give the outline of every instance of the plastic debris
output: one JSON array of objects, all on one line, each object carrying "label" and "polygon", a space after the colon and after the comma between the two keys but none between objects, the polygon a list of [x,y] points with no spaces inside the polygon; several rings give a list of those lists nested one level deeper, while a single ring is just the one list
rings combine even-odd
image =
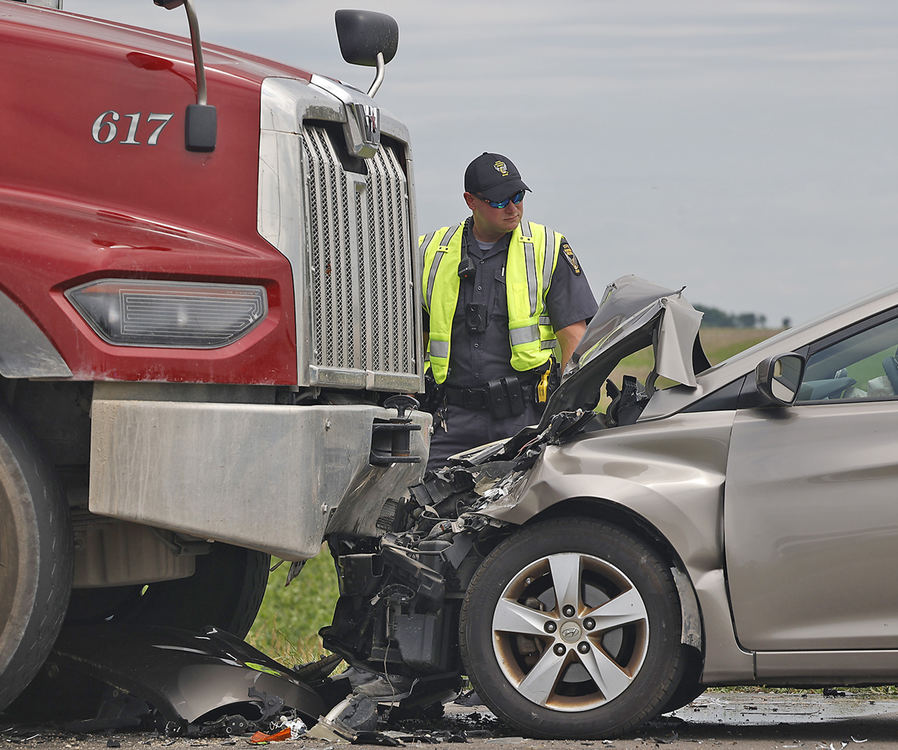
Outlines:
[{"label": "plastic debris", "polygon": [[318,739],[336,743],[348,743],[355,739],[356,733],[350,730],[339,730],[332,724],[321,719],[308,732],[306,736],[312,739]]},{"label": "plastic debris", "polygon": [[270,734],[260,731],[255,732],[249,740],[250,744],[266,744],[270,742],[274,742],[283,741],[291,739],[291,731],[288,727]]},{"label": "plastic debris", "polygon": [[402,744],[384,733],[376,731],[377,717],[377,705],[367,696],[351,695],[339,703],[311,729],[306,732],[305,737],[336,742],[348,742],[358,744],[393,745]]},{"label": "plastic debris", "polygon": [[352,744],[388,746],[403,746],[405,743],[400,739],[389,734],[391,733],[367,730],[363,730],[358,732]]},{"label": "plastic debris", "polygon": [[308,732],[308,726],[299,718],[289,718],[285,716],[281,716],[281,726],[290,730],[290,739],[298,739],[303,736]]}]

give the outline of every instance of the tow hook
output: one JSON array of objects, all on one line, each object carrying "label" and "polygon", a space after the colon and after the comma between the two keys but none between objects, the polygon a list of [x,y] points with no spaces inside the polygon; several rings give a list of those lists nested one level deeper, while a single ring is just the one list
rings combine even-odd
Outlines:
[{"label": "tow hook", "polygon": [[412,423],[410,413],[419,407],[419,402],[411,396],[399,394],[387,398],[384,402],[384,407],[397,409],[397,417],[389,420],[374,419],[369,463],[376,466],[387,466],[393,463],[420,463],[423,457],[410,454],[410,432],[421,430],[421,425]]}]

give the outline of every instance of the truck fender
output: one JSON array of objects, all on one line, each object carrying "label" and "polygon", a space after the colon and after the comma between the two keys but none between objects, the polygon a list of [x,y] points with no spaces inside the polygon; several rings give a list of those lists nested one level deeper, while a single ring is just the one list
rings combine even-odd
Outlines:
[{"label": "truck fender", "polygon": [[0,375],[7,378],[72,378],[72,372],[54,346],[42,331],[20,306],[0,290]]}]

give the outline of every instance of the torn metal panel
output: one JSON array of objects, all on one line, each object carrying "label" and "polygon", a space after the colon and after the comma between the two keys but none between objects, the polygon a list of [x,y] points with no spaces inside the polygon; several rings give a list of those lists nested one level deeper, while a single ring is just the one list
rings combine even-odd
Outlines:
[{"label": "torn metal panel", "polygon": [[335,696],[327,691],[324,680],[339,660],[332,660],[328,669],[307,671],[305,678],[226,632],[212,628],[196,634],[172,628],[123,626],[106,624],[65,628],[41,673],[10,710],[20,717],[62,721],[73,727],[87,730],[93,728],[153,727],[171,734],[200,735],[244,731],[249,728],[267,728],[285,714],[298,715],[310,724],[326,712]]}]

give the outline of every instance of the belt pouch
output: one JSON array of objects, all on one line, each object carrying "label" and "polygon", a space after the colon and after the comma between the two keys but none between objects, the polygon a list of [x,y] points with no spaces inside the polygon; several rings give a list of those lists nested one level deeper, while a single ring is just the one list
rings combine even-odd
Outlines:
[{"label": "belt pouch", "polygon": [[502,378],[502,382],[508,396],[509,411],[511,416],[517,416],[523,413],[525,409],[522,388],[519,379],[515,376]]},{"label": "belt pouch", "polygon": [[501,379],[496,379],[488,382],[487,386],[489,398],[491,416],[496,419],[502,419],[511,415],[507,394]]}]

